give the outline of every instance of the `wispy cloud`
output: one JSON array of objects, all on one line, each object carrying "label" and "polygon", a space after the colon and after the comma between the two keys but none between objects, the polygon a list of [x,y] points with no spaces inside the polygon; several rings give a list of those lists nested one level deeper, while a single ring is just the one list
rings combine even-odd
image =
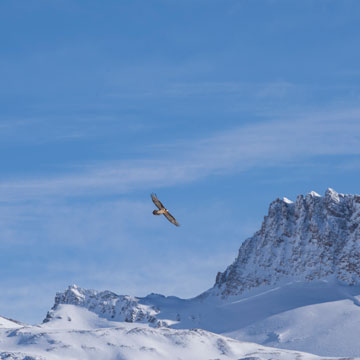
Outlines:
[{"label": "wispy cloud", "polygon": [[146,84],[142,90],[138,88],[131,92],[127,89],[108,93],[106,96],[110,98],[162,98],[167,97],[172,98],[212,96],[227,95],[225,96],[239,95],[248,99],[252,97],[259,98],[282,98],[292,93],[297,93],[303,91],[304,85],[302,86],[283,81],[278,81],[267,83],[253,83],[229,81],[210,81],[206,82],[178,82],[168,83],[164,82],[160,84]]},{"label": "wispy cloud", "polygon": [[0,116],[0,141],[24,144],[38,144],[60,143],[66,141],[74,141],[90,139],[94,139],[116,132],[132,134],[146,131],[156,126],[142,123],[134,114],[110,115],[104,114],[100,115],[96,114],[87,114],[83,109],[70,108],[75,112],[80,113],[76,115],[65,113],[61,115],[53,115],[51,112],[61,110],[52,108],[50,114],[42,114],[29,116],[13,117]]},{"label": "wispy cloud", "polygon": [[162,147],[162,154],[157,159],[116,162],[110,164],[87,167],[75,174],[64,175],[52,178],[40,178],[25,180],[4,181],[0,183],[0,193],[2,201],[25,199],[33,199],[45,196],[66,196],[99,194],[121,194],[138,189],[163,187],[196,181],[210,175],[218,175],[244,171],[254,167],[285,166],[295,160],[324,155],[353,155],[360,154],[360,108],[352,110],[292,116],[280,121],[270,121],[240,127],[205,138],[194,141],[185,141]]}]

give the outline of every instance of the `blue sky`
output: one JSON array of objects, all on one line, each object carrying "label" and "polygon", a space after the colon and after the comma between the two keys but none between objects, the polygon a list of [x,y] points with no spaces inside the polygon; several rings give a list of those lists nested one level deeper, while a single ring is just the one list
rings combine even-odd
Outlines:
[{"label": "blue sky", "polygon": [[[140,296],[155,292],[183,297],[195,296],[213,285],[216,274],[232,262],[242,241],[258,229],[271,201],[283,195],[291,199],[313,190],[323,194],[328,186],[342,193],[359,193],[360,157],[360,97],[359,2],[355,0],[261,0],[152,0],[134,1],[2,0],[0,6],[0,315],[35,323],[43,319],[57,291],[62,291],[70,284]],[[182,225],[179,229],[152,214],[151,192],[155,192]]]}]

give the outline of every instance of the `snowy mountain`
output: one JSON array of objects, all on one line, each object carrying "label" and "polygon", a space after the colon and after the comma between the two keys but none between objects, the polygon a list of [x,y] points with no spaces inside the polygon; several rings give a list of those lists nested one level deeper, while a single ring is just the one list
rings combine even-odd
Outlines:
[{"label": "snowy mountain", "polygon": [[[214,287],[192,299],[181,299],[176,297],[151,294],[143,298],[116,294],[112,292],[83,289],[75,285],[56,295],[54,305],[41,325],[33,327],[25,326],[0,317],[0,359],[24,359],[18,352],[36,354],[31,359],[99,359],[173,359],[174,353],[181,359],[314,359],[318,357],[297,353],[304,352],[325,356],[360,357],[360,343],[357,336],[360,325],[360,235],[358,227],[360,220],[360,196],[339,194],[329,188],[323,198],[314,192],[298,196],[295,203],[285,198],[272,202],[260,230],[242,244],[236,259],[224,272],[217,275]],[[257,342],[262,346],[237,341]],[[263,346],[272,346],[279,349],[270,349]],[[190,330],[198,327],[204,330]]]},{"label": "snowy mountain", "polygon": [[[111,321],[113,311],[96,312],[108,308],[96,303],[96,299],[106,301],[102,292],[81,289],[72,285],[67,291],[78,297],[74,301],[82,298],[82,304],[56,304],[43,324],[35,326],[13,326],[12,322],[0,329],[0,359],[15,360],[104,359],[141,360],[164,359],[203,360],[218,359],[257,360],[279,359],[288,360],[305,360],[326,359],[298,350],[285,350],[268,346],[287,347],[313,347],[315,353],[327,353],[332,356],[352,352],[354,356],[360,353],[357,332],[360,322],[359,306],[353,306],[357,296],[347,292],[349,288],[323,282],[295,283],[261,292],[250,291],[247,295],[230,302],[213,302],[209,296],[204,300],[195,299],[183,300],[155,295],[150,296],[153,306],[160,306],[157,315],[167,317],[176,311],[181,314],[179,321],[172,326],[190,325],[196,323],[221,330],[228,329],[228,333],[221,335],[198,329],[176,329],[165,327],[154,328],[145,323],[119,321],[122,315],[117,313]],[[267,345],[263,346],[252,342],[236,341],[237,338],[256,340]],[[142,302],[149,302],[149,298],[136,298],[137,307]],[[83,305],[96,304],[92,311]],[[117,303],[115,294],[112,294],[110,302]],[[84,293],[90,297],[84,298]]]},{"label": "snowy mountain", "polygon": [[[106,292],[82,289],[76,286],[71,286],[63,293],[57,294],[55,304],[44,321],[47,326],[72,329],[75,316],[70,313],[71,306],[79,310],[89,311],[97,316],[97,327],[103,327],[102,322],[111,321],[139,322],[145,325],[150,314],[156,318],[147,324],[151,327],[170,327],[174,329],[185,329],[200,328],[237,339],[259,343],[263,345],[312,353],[323,356],[360,356],[360,344],[356,331],[360,326],[360,287],[343,285],[328,280],[315,280],[304,282],[293,282],[280,286],[251,289],[240,295],[224,299],[220,296],[201,296],[191,299],[182,299],[153,294],[143,298],[132,298],[132,302],[123,303],[124,296]],[[138,309],[145,309],[148,314],[140,317],[127,315],[139,313]],[[92,328],[81,320],[75,320],[82,323],[83,328]]]},{"label": "snowy mountain", "polygon": [[139,298],[130,296],[118,295],[112,292],[108,291],[99,292],[94,290],[90,290],[78,288],[75,284],[67,289],[64,293],[57,293],[55,299],[55,303],[51,311],[49,311],[44,322],[47,322],[54,318],[55,311],[60,304],[71,304],[87,308],[87,309],[96,313],[105,318],[117,321],[132,322],[149,323],[157,327],[171,325],[171,322],[164,323],[155,317],[160,311],[153,306],[139,303]]},{"label": "snowy mountain", "polygon": [[329,188],[323,198],[313,191],[305,196],[299,195],[294,203],[287,199],[277,199],[270,204],[269,211],[263,222],[261,229],[243,243],[239,250],[238,258],[222,273],[217,274],[215,286],[211,291],[224,297],[241,294],[246,290],[264,285],[274,285],[284,282],[297,280],[304,281],[334,277],[345,284],[352,285],[359,283],[360,277],[360,196],[339,194]]}]

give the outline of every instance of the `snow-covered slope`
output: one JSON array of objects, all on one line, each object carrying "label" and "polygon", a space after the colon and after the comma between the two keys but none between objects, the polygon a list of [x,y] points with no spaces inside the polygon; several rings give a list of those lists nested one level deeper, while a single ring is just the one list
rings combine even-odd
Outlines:
[{"label": "snow-covered slope", "polygon": [[27,327],[16,329],[0,329],[0,359],[12,360],[16,359],[29,360],[58,360],[62,359],[73,360],[97,360],[101,359],[112,360],[173,360],[208,360],[212,359],[263,360],[271,359],[276,360],[321,360],[317,356],[296,351],[280,350],[262,346],[252,343],[238,341],[199,329],[185,330],[177,330],[166,328],[152,328],[145,324],[139,324],[111,321],[99,317],[93,312],[75,305],[60,305],[53,312],[53,318],[43,325]]},{"label": "snow-covered slope", "polygon": [[360,354],[359,334],[360,324],[360,310],[359,305],[354,306],[354,303],[350,300],[340,300],[336,301],[315,304],[297,308],[271,316],[265,318],[255,322],[236,331],[225,334],[231,337],[249,341],[253,341],[264,345],[292,349],[299,349],[313,353],[326,355],[339,356],[356,356]]},{"label": "snow-covered slope", "polygon": [[239,300],[226,303],[225,308],[233,309],[235,313],[244,315],[243,321],[236,321],[239,329],[222,332],[228,336],[237,339],[256,342],[266,346],[305,351],[326,356],[360,356],[360,343],[358,337],[358,332],[360,328],[360,287],[343,286],[332,283],[314,281],[310,283],[293,283],[249,296],[242,296]]},{"label": "snow-covered slope", "polygon": [[25,325],[17,321],[11,319],[5,318],[0,316],[0,329],[3,328],[18,328],[23,326]]}]

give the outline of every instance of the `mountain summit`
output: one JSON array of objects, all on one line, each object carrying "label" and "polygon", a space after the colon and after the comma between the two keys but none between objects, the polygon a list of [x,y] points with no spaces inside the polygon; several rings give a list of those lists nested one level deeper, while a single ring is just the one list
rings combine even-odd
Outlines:
[{"label": "mountain summit", "polygon": [[323,197],[313,191],[305,196],[299,195],[294,202],[284,198],[273,201],[259,231],[241,245],[237,258],[223,273],[218,272],[214,286],[209,292],[224,297],[241,294],[245,291],[263,285],[271,285],[291,281],[308,281],[319,279],[335,278],[342,283],[352,286],[360,282],[360,196],[340,194],[329,188]]}]

